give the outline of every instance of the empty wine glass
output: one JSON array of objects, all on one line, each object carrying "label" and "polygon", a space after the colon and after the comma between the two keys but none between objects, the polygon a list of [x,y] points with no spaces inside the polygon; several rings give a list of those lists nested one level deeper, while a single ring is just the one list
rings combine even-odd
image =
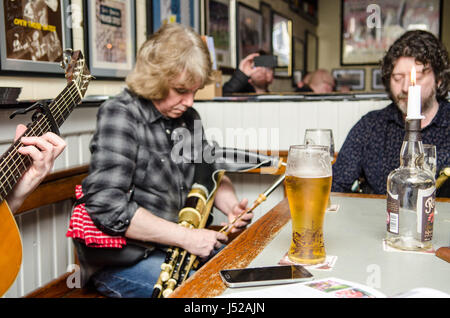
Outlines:
[{"label": "empty wine glass", "polygon": [[[334,160],[334,141],[333,136],[332,129],[305,129],[304,144],[307,145],[312,145],[327,146],[329,150],[330,154],[331,162],[335,161]],[[329,196],[327,206],[327,211],[333,209],[331,204],[331,200]]]},{"label": "empty wine glass", "polygon": [[333,162],[334,158],[334,154],[335,150],[334,145],[334,141],[333,136],[332,129],[306,129],[305,132],[304,140],[304,144],[309,145],[317,145],[328,146],[330,151],[330,156]]},{"label": "empty wine glass", "polygon": [[434,174],[432,175],[436,176],[436,172],[437,158],[436,146],[431,144],[423,144],[424,152],[424,168],[429,170]]}]

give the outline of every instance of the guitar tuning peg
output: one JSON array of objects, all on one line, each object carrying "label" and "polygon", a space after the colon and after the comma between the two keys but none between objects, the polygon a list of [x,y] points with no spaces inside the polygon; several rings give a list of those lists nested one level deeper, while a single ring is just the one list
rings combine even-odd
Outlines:
[{"label": "guitar tuning peg", "polygon": [[85,82],[85,83],[90,81],[95,78],[95,77],[89,74],[85,75],[83,75],[83,82]]},{"label": "guitar tuning peg", "polygon": [[67,69],[66,68],[69,63],[70,58],[72,57],[73,51],[73,50],[69,48],[69,49],[64,50],[63,54],[63,58],[61,62],[61,65],[63,69]]},{"label": "guitar tuning peg", "polygon": [[65,70],[67,67],[69,63],[69,59],[67,55],[63,54],[63,58],[61,62],[60,63],[61,68],[63,68]]}]

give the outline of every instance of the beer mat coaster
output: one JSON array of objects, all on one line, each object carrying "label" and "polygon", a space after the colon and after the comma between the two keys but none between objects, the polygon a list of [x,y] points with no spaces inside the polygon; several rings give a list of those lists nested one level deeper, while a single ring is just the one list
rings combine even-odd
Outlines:
[{"label": "beer mat coaster", "polygon": [[405,253],[424,254],[435,254],[435,250],[432,246],[430,249],[423,251],[411,251],[403,250],[392,247],[387,244],[386,239],[383,239],[383,250],[387,252],[396,252]]},{"label": "beer mat coaster", "polygon": [[287,252],[283,257],[278,263],[280,265],[301,265],[308,269],[320,270],[329,271],[333,270],[334,267],[337,260],[337,256],[329,255],[327,255],[325,261],[321,263],[312,265],[298,263],[291,261],[288,257]]},{"label": "beer mat coaster", "polygon": [[326,212],[338,212],[340,205],[338,204],[331,204],[329,208],[326,209]]}]

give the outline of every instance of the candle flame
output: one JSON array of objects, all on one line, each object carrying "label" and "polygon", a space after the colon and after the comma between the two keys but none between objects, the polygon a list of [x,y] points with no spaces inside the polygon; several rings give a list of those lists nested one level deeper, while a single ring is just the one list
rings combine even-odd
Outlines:
[{"label": "candle flame", "polygon": [[414,66],[413,65],[411,72],[411,82],[414,87],[416,84],[416,70]]}]

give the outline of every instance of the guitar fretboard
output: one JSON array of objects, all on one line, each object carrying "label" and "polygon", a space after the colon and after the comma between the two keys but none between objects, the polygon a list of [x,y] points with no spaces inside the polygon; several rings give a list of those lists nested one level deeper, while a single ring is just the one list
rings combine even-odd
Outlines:
[{"label": "guitar fretboard", "polygon": [[[17,151],[23,145],[18,138],[0,158],[0,202],[2,202],[18,181],[31,165],[32,161],[30,157],[21,154]],[[72,80],[66,87],[52,102],[48,107],[54,118],[59,128],[74,109],[81,101],[81,95],[76,85]],[[27,129],[21,137],[40,136],[52,130],[50,122],[42,113],[38,118],[29,125]]]}]

